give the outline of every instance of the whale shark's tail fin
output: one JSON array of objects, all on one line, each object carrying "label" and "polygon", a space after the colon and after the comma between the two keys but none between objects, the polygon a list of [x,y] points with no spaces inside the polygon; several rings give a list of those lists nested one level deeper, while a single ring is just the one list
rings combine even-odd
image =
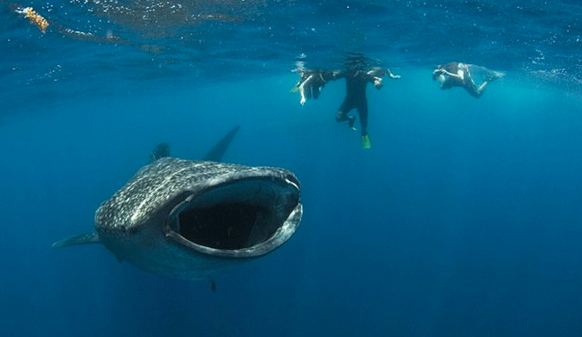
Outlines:
[{"label": "whale shark's tail fin", "polygon": [[207,153],[202,160],[220,162],[228,147],[231,142],[241,126],[236,126],[226,135],[211,149]]},{"label": "whale shark's tail fin", "polygon": [[87,233],[81,234],[66,238],[54,243],[51,248],[60,248],[73,245],[100,243],[98,233],[93,232],[91,233]]}]

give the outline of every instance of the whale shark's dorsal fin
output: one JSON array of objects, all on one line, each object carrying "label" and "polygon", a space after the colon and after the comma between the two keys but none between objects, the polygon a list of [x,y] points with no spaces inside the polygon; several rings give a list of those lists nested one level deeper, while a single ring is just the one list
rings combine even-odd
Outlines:
[{"label": "whale shark's dorsal fin", "polygon": [[150,164],[159,159],[170,156],[170,151],[169,144],[162,142],[156,146],[150,155]]},{"label": "whale shark's dorsal fin", "polygon": [[[236,134],[240,128],[240,126],[236,126],[228,132],[223,138],[210,149],[202,159],[202,160],[220,162],[225,153],[233,139]],[[156,161],[161,158],[170,157],[170,148],[168,143],[162,142],[156,146],[153,150],[150,155],[150,164]]]},{"label": "whale shark's dorsal fin", "polygon": [[220,162],[228,147],[231,142],[241,126],[236,126],[227,134],[211,149],[207,153],[204,157],[203,160],[207,161],[211,161]]},{"label": "whale shark's dorsal fin", "polygon": [[52,246],[52,248],[60,248],[73,245],[100,243],[98,233],[94,232],[90,233],[86,233],[77,235],[55,242]]}]

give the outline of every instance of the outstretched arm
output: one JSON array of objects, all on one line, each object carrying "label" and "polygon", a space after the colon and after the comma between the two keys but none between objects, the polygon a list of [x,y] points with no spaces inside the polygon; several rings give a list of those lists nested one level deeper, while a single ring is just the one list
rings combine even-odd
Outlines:
[{"label": "outstretched arm", "polygon": [[457,73],[453,73],[446,70],[442,68],[441,68],[434,71],[433,74],[437,76],[442,74],[451,77],[456,78],[462,81],[464,80],[465,76],[465,72],[461,69],[458,70]]},{"label": "outstretched arm", "polygon": [[346,75],[347,74],[343,71],[338,70],[334,70],[332,71],[324,71],[321,73],[322,77],[326,82],[328,81],[332,81],[340,79],[345,77]]},{"label": "outstretched arm", "polygon": [[387,73],[388,76],[393,79],[398,79],[402,77],[400,75],[396,75],[391,72],[390,69],[386,69]]},{"label": "outstretched arm", "polygon": [[397,79],[401,77],[400,75],[396,75],[392,73],[389,69],[385,68],[376,68],[367,72],[367,75],[371,76],[371,80],[376,88],[379,89],[383,86],[382,79],[383,76],[387,75],[391,78],[393,79]]}]

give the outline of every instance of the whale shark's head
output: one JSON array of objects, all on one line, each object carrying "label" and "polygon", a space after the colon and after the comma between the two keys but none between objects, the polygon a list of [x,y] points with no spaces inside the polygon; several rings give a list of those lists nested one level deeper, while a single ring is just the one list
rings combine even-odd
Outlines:
[{"label": "whale shark's head", "polygon": [[[300,184],[295,175],[286,169],[270,167],[255,167],[206,161],[192,161],[173,158],[162,158],[143,168],[122,188],[98,208],[95,218],[95,226],[100,242],[120,259],[152,272],[183,278],[199,278],[214,274],[235,263],[264,255],[276,249],[291,237],[299,225],[302,214],[302,205],[300,201]],[[69,245],[68,240],[56,246]]]},{"label": "whale shark's head", "polygon": [[293,174],[272,168],[252,168],[211,179],[200,188],[200,183],[194,192],[187,191],[176,197],[180,200],[168,214],[164,229],[166,236],[180,245],[203,254],[225,257],[258,257],[274,250],[290,238],[299,224],[302,212],[299,183]]}]

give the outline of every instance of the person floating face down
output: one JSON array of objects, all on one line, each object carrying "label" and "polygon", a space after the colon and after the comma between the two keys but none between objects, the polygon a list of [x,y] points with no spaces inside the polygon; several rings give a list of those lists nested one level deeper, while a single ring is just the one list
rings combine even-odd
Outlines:
[{"label": "person floating face down", "polygon": [[443,65],[439,65],[433,72],[433,80],[439,80],[441,89],[444,90],[456,87],[462,87],[472,96],[476,98],[480,98],[489,83],[494,80],[502,77],[503,74],[481,67],[480,68],[484,69],[488,75],[478,87],[473,79],[469,70],[469,65],[457,62],[453,62]]},{"label": "person floating face down", "polygon": [[295,88],[300,92],[301,98],[300,102],[303,106],[307,99],[313,98],[317,99],[326,82],[343,78],[346,80],[346,96],[336,115],[336,122],[348,122],[349,127],[355,131],[355,116],[347,116],[351,110],[356,109],[360,117],[361,133],[361,145],[363,149],[369,149],[371,145],[367,130],[368,122],[368,107],[366,93],[367,84],[371,81],[378,90],[383,86],[382,77],[388,75],[390,78],[397,79],[401,76],[395,75],[388,69],[377,67],[368,70],[356,68],[340,71],[306,70],[301,72],[301,77]]},{"label": "person floating face down", "polygon": [[304,69],[306,70],[300,71],[300,79],[292,90],[292,92],[299,92],[301,97],[300,102],[301,105],[304,105],[307,99],[317,99],[326,82],[334,79],[334,73],[333,71]]}]

